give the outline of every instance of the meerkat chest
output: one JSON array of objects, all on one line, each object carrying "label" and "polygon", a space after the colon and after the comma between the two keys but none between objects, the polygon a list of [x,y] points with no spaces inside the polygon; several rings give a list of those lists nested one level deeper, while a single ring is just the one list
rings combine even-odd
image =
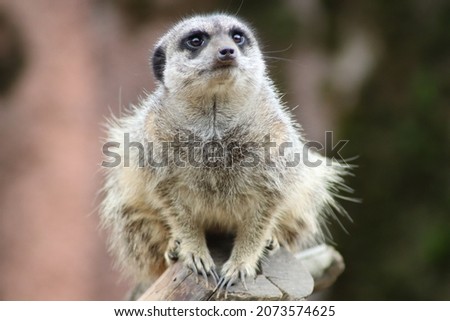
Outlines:
[{"label": "meerkat chest", "polygon": [[188,187],[197,198],[203,198],[207,201],[217,200],[222,201],[232,201],[245,195],[263,193],[268,190],[274,190],[279,186],[280,170],[273,162],[269,163],[263,141],[239,138],[239,135],[227,135],[220,139],[197,142],[194,147],[188,148],[179,158],[181,167],[176,167],[177,176],[181,184]]},{"label": "meerkat chest", "polygon": [[264,167],[265,151],[264,146],[267,134],[261,133],[252,133],[252,129],[242,125],[224,129],[218,128],[196,132],[192,130],[184,130],[182,135],[177,135],[172,144],[172,157],[173,165],[197,172],[208,177],[211,177],[211,181],[220,181],[227,177],[231,179],[235,176],[245,176],[251,169],[259,167]]},{"label": "meerkat chest", "polygon": [[222,113],[217,113],[215,118],[206,115],[195,119],[188,125],[180,126],[172,130],[169,152],[169,172],[172,181],[176,181],[174,188],[190,193],[189,198],[202,199],[207,203],[213,203],[217,201],[221,203],[234,202],[239,198],[249,198],[248,195],[254,195],[263,194],[267,191],[276,191],[280,185],[283,167],[276,155],[276,148],[266,148],[271,144],[270,137],[271,127],[259,124],[263,123],[249,117],[226,117],[231,113],[224,113],[222,107]]}]

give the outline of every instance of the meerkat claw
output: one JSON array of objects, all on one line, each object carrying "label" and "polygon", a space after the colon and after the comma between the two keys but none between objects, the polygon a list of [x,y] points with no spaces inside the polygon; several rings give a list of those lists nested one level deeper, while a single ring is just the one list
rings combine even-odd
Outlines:
[{"label": "meerkat claw", "polygon": [[239,273],[241,282],[245,290],[248,291],[248,289],[245,279],[244,273],[243,273],[240,271]]}]

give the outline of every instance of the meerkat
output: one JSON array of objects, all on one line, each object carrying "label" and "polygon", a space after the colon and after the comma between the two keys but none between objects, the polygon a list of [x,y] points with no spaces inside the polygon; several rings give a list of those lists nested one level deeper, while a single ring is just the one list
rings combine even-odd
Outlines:
[{"label": "meerkat", "polygon": [[[125,163],[107,168],[101,214],[103,224],[111,230],[110,245],[117,256],[119,265],[139,282],[150,282],[158,277],[174,259],[179,259],[186,267],[203,276],[212,276],[221,287],[228,289],[232,283],[255,277],[259,262],[268,248],[276,248],[278,244],[292,250],[322,238],[322,223],[334,212],[344,212],[336,199],[342,189],[346,189],[344,177],[348,171],[347,166],[328,159],[309,149],[300,129],[288,112],[266,70],[266,65],[255,34],[248,24],[233,16],[222,14],[213,14],[185,19],[174,26],[156,44],[151,61],[157,84],[155,89],[126,115],[109,123],[107,141],[118,142],[117,152]],[[234,234],[234,244],[229,258],[218,272],[204,237],[207,232],[221,232]],[[144,154],[138,144],[146,148]]]}]

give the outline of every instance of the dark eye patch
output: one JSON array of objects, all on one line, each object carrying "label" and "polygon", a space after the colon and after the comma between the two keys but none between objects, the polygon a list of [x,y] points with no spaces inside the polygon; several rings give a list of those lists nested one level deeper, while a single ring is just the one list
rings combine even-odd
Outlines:
[{"label": "dark eye patch", "polygon": [[181,40],[180,47],[183,49],[187,49],[193,52],[198,50],[202,48],[206,45],[209,40],[209,36],[206,32],[196,30],[198,31],[193,31],[191,32],[185,37]]},{"label": "dark eye patch", "polygon": [[242,47],[247,44],[249,44],[249,40],[247,36],[246,37],[246,33],[239,28],[232,28],[229,34],[231,38],[238,46]]},{"label": "dark eye patch", "polygon": [[153,71],[155,76],[158,80],[163,81],[163,76],[165,67],[166,59],[166,55],[164,50],[162,47],[158,47],[154,52],[152,59],[152,63]]}]

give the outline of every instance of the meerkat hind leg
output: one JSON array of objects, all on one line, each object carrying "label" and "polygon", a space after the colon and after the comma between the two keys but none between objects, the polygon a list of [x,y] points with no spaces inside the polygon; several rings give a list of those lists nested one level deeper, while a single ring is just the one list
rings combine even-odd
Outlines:
[{"label": "meerkat hind leg", "polygon": [[271,255],[275,253],[280,247],[278,240],[275,236],[272,236],[271,238],[266,241],[265,249],[267,255]]},{"label": "meerkat hind leg", "polygon": [[165,253],[165,257],[166,261],[169,265],[174,262],[178,260],[179,258],[180,241],[178,240],[171,240],[169,243],[169,245]]}]

